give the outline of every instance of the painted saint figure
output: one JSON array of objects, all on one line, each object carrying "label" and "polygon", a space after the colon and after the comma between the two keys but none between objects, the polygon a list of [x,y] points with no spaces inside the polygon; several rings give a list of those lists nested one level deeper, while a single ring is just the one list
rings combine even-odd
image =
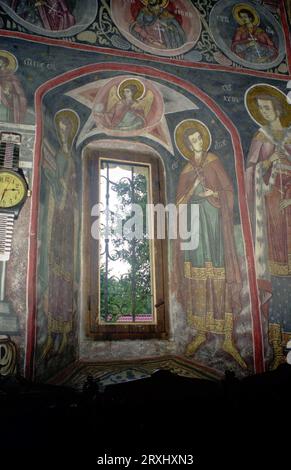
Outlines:
[{"label": "painted saint figure", "polygon": [[139,2],[135,2],[131,7],[131,12],[134,19],[133,23],[130,26],[130,32],[139,40],[155,47],[167,49],[176,49],[182,46],[186,41],[186,35],[182,27],[182,19],[180,15],[176,13],[175,3],[168,0],[142,0]]},{"label": "painted saint figure", "polygon": [[18,15],[26,21],[30,23],[41,27],[48,30],[58,31],[68,29],[76,23],[74,15],[71,13],[68,0],[12,0],[10,6],[16,13]]},{"label": "painted saint figure", "polygon": [[106,107],[103,103],[98,102],[94,106],[93,111],[93,115],[97,125],[109,129],[113,129],[123,131],[131,131],[141,129],[147,127],[147,117],[151,109],[154,100],[154,96],[151,90],[146,91],[142,81],[135,79],[127,79],[120,83],[119,86],[114,85],[110,90],[107,99]]},{"label": "painted saint figure", "polygon": [[17,67],[17,62],[15,57],[7,51],[2,50],[0,53],[0,122],[8,122],[19,123],[24,121],[27,103],[20,81],[14,73]]},{"label": "painted saint figure", "polygon": [[270,62],[278,56],[278,51],[274,43],[268,34],[263,29],[259,27],[260,20],[258,15],[254,8],[246,4],[238,4],[233,9],[233,15],[235,19],[240,26],[236,29],[232,42],[231,49],[236,55],[248,62],[259,63]]},{"label": "painted saint figure", "polygon": [[247,160],[246,180],[249,210],[251,219],[256,261],[256,268],[260,293],[262,310],[269,321],[269,341],[273,349],[274,356],[271,368],[276,368],[280,363],[284,362],[283,347],[291,337],[291,293],[290,289],[291,273],[291,127],[291,107],[287,102],[286,96],[279,90],[269,85],[255,85],[246,92],[246,105],[249,113],[253,120],[262,126],[253,137],[250,147]]},{"label": "painted saint figure", "polygon": [[76,210],[77,204],[74,186],[75,165],[71,153],[73,142],[79,127],[79,118],[73,110],[60,110],[55,117],[55,123],[60,146],[55,158],[55,169],[44,167],[44,174],[48,183],[47,188],[49,194],[47,212],[44,216],[48,218],[47,225],[51,230],[50,234],[45,234],[43,238],[47,240],[48,258],[48,269],[46,309],[48,321],[48,337],[43,353],[43,358],[49,353],[53,346],[53,337],[59,336],[58,352],[60,353],[66,346],[69,334],[72,330],[74,302],[74,277],[76,246]]},{"label": "painted saint figure", "polygon": [[234,197],[232,184],[218,156],[208,151],[211,143],[211,137],[208,128],[201,122],[197,120],[188,120],[180,123],[176,130],[176,140],[179,150],[189,161],[183,170],[180,176],[177,189],[177,204],[187,204],[187,209],[193,204],[199,204],[199,240],[197,248],[183,251],[178,246],[176,251],[178,255],[177,266],[181,266],[181,259],[183,263],[177,283],[180,300],[187,297],[187,305],[188,323],[196,329],[195,339],[187,346],[186,355],[193,355],[207,340],[208,333],[223,335],[224,339],[222,348],[236,360],[242,368],[247,366],[233,343],[233,315],[241,311],[240,295],[242,287],[242,280],[235,245],[233,226],[233,211]]}]

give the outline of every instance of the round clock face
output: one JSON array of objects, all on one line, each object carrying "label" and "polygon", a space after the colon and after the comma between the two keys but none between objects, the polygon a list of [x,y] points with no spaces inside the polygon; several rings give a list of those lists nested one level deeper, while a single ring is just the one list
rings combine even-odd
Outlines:
[{"label": "round clock face", "polygon": [[21,176],[16,174],[12,171],[6,170],[0,170],[0,208],[12,208],[22,202],[25,197],[26,197],[27,189],[25,182]]}]

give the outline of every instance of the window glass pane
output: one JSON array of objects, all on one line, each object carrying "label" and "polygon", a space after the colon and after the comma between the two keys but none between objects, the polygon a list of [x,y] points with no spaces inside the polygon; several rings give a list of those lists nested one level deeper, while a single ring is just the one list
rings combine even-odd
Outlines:
[{"label": "window glass pane", "polygon": [[150,169],[149,165],[100,159],[100,187],[99,199],[102,209],[100,219],[100,244],[99,263],[100,269],[99,274],[100,290],[99,323],[107,324],[136,323],[155,323],[154,298],[152,273],[153,259],[152,243],[149,237],[151,226],[151,216],[147,210],[147,204],[151,203],[150,178]]}]

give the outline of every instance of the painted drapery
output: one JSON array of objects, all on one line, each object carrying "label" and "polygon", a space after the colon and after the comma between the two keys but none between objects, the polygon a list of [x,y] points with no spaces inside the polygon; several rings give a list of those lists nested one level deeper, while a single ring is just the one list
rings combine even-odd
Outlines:
[{"label": "painted drapery", "polygon": [[[196,164],[194,159],[186,165],[180,176],[177,189],[177,204],[199,204],[199,240],[197,249],[183,251],[179,249],[180,242],[176,243],[177,255],[177,260],[178,285],[179,297],[187,311],[188,323],[196,329],[196,338],[187,346],[186,355],[192,355],[207,339],[207,334],[212,333],[224,335],[223,349],[230,354],[243,368],[246,365],[233,344],[233,332],[234,314],[238,314],[241,309],[240,293],[242,288],[242,281],[235,244],[233,229],[233,210],[234,196],[232,184],[218,156],[210,152],[204,152],[200,164]],[[208,197],[201,197],[206,188],[213,193]]]}]

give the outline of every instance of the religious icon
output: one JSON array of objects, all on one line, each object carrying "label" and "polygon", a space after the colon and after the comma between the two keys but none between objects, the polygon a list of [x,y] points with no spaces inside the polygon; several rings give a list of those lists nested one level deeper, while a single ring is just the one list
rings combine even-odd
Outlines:
[{"label": "religious icon", "polygon": [[125,134],[138,135],[143,130],[155,127],[161,120],[164,112],[163,99],[159,92],[151,81],[141,79],[132,77],[110,79],[105,85],[98,90],[92,109],[92,117],[98,129],[103,129],[108,132],[115,134]]},{"label": "religious icon", "polygon": [[87,82],[80,87],[70,90],[67,95],[88,108],[90,115],[82,128],[78,137],[77,146],[89,135],[104,133],[111,136],[144,136],[158,142],[170,151],[173,151],[172,142],[165,114],[187,109],[193,109],[193,105],[188,98],[172,89],[153,80],[146,79],[143,75],[115,75],[105,78],[101,77],[92,82],[89,76]]},{"label": "religious icon", "polygon": [[46,358],[56,347],[61,354],[67,344],[69,335],[73,329],[74,295],[74,274],[77,245],[77,202],[74,159],[72,155],[72,146],[79,129],[79,117],[72,109],[62,109],[56,113],[54,120],[56,132],[59,144],[54,160],[54,168],[43,167],[44,180],[42,189],[44,196],[43,204],[45,208],[41,215],[44,227],[50,227],[49,237],[43,232],[42,239],[47,240],[47,244],[41,251],[41,260],[42,281],[45,286],[45,301],[48,326],[47,340],[42,353],[42,359]]},{"label": "religious icon", "polygon": [[72,36],[85,30],[93,22],[96,17],[98,6],[98,2],[92,2],[92,0],[82,0],[82,7],[79,8],[77,0],[0,0],[0,5],[7,15],[12,23],[9,28],[13,29],[17,28],[14,22],[25,28],[30,32],[56,38]]},{"label": "religious icon", "polygon": [[151,109],[154,99],[154,93],[150,90],[146,90],[144,85],[139,79],[126,79],[118,85],[113,85],[110,90],[106,99],[106,103],[98,102],[94,105],[93,111],[93,115],[96,121],[97,126],[102,126],[106,128],[124,131],[130,131],[147,127],[147,118]]},{"label": "religious icon", "polygon": [[187,345],[186,355],[191,356],[207,341],[209,332],[223,336],[222,349],[230,355],[243,367],[247,367],[234,344],[233,332],[234,324],[234,314],[238,314],[241,310],[241,301],[240,297],[242,286],[241,274],[235,245],[233,221],[233,214],[234,192],[232,183],[224,168],[222,161],[218,156],[209,151],[211,144],[211,135],[207,126],[199,120],[190,119],[180,122],[175,131],[176,145],[180,152],[188,161],[180,175],[177,188],[177,205],[185,204],[191,214],[191,204],[199,205],[199,220],[196,229],[199,235],[197,246],[193,249],[182,250],[180,241],[176,245],[176,264],[175,268],[178,275],[177,284],[178,298],[181,299],[187,313],[188,324],[196,329],[195,338]]},{"label": "religious icon", "polygon": [[256,261],[256,268],[262,311],[269,320],[269,341],[273,349],[274,356],[271,368],[275,369],[280,363],[284,361],[283,346],[291,336],[291,295],[290,291],[291,269],[291,162],[291,106],[287,101],[286,95],[278,89],[268,84],[253,85],[246,93],[245,98],[246,107],[250,116],[260,127],[253,137],[250,146],[247,159],[246,180],[248,203],[251,219],[254,246]]},{"label": "religious icon", "polygon": [[169,0],[133,0],[129,2],[125,0],[121,0],[121,2],[111,2],[112,19],[120,30],[128,40],[141,49],[151,53],[167,56],[181,55],[192,48],[199,38],[201,30],[201,25],[199,13],[190,1],[186,0],[179,0],[175,1]]},{"label": "religious icon", "polygon": [[23,89],[19,80],[15,74],[17,67],[17,61],[14,55],[6,51],[2,50],[0,52],[0,121],[7,122],[19,123],[24,121],[27,103]]},{"label": "religious icon", "polygon": [[158,48],[173,49],[181,47],[186,42],[186,35],[182,27],[182,17],[177,13],[174,5],[167,0],[145,0],[138,3],[136,1],[132,6],[131,10],[134,20],[130,26],[130,32],[141,41]]},{"label": "religious icon", "polygon": [[60,144],[63,150],[63,152],[67,154],[71,151],[73,143],[79,128],[79,118],[77,114],[73,110],[65,109],[60,111],[56,113],[55,118],[55,122],[56,130]]},{"label": "religious icon", "polygon": [[233,9],[233,15],[239,26],[236,30],[233,38],[231,48],[233,52],[243,59],[249,62],[254,62],[256,63],[273,61],[278,56],[278,50],[270,37],[265,30],[259,27],[260,21],[259,15],[252,6],[243,3],[236,5]]},{"label": "religious icon", "polygon": [[75,19],[69,8],[69,2],[65,0],[11,0],[10,5],[9,5],[16,13],[18,15],[26,21],[35,25],[37,25],[49,30],[61,30],[69,28],[75,24]]},{"label": "religious icon", "polygon": [[260,5],[255,5],[248,1],[242,3],[238,3],[234,0],[221,0],[215,4],[211,11],[209,21],[210,27],[214,40],[223,53],[235,62],[250,68],[261,70],[266,70],[276,66],[283,60],[285,53],[285,44],[281,26],[270,12]]}]

